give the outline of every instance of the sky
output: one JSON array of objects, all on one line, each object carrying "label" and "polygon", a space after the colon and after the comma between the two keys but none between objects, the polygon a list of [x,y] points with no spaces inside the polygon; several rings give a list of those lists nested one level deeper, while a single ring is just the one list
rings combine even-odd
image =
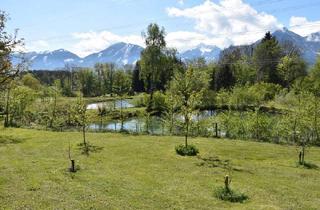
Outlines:
[{"label": "sky", "polygon": [[25,50],[30,51],[41,51],[54,50],[63,48],[83,57],[92,53],[100,51],[117,42],[126,42],[145,46],[141,35],[146,29],[149,23],[156,23],[165,28],[167,46],[177,48],[180,52],[194,48],[200,44],[213,45],[223,48],[233,45],[248,44],[262,38],[266,31],[274,31],[285,27],[303,36],[307,36],[312,33],[320,31],[320,0],[184,0],[51,0],[1,0],[0,9],[9,14],[10,19],[7,23],[7,31],[12,33],[15,29],[19,29],[19,37],[25,38]]}]

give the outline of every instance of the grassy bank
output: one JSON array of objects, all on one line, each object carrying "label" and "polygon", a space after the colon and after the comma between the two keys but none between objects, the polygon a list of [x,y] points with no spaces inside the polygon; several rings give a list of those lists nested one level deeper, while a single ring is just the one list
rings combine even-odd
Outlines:
[{"label": "grassy bank", "polygon": [[[180,157],[175,154],[174,146],[183,142],[183,138],[176,137],[129,136],[118,134],[104,134],[94,133],[88,134],[89,142],[103,150],[91,153],[89,157],[82,155],[76,144],[81,143],[81,133],[64,133],[17,129],[0,129],[0,174],[0,209],[135,209],[256,209],[317,209],[320,205],[320,170],[297,167],[297,157],[298,151],[296,147],[253,142],[197,138],[190,141],[200,149],[200,157]],[[232,176],[231,188],[249,195],[249,200],[242,204],[221,201],[214,197],[214,189],[223,185],[223,178],[228,173]],[[69,164],[68,155],[69,139],[72,146],[71,150],[72,156],[81,169],[76,173],[71,175],[68,171]],[[320,148],[310,148],[307,153],[306,160],[320,166]]]}]

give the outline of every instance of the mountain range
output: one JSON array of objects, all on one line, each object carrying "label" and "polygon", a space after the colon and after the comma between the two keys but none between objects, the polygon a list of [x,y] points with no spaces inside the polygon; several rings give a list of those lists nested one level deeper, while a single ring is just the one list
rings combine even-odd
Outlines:
[{"label": "mountain range", "polygon": [[[120,42],[110,46],[104,50],[94,53],[82,58],[71,52],[63,49],[61,49],[49,52],[28,52],[23,55],[30,63],[30,70],[51,70],[62,69],[67,65],[78,67],[92,67],[97,63],[114,63],[119,66],[134,64],[140,59],[141,51],[145,48],[133,44]],[[304,59],[310,64],[314,63],[320,51],[320,32],[311,34],[309,36],[303,37],[285,28],[275,31],[273,34],[280,43],[291,42],[300,50]],[[221,49],[215,46],[200,44],[197,47],[178,54],[178,56],[183,60],[190,60],[201,57],[205,58],[208,61],[218,60]],[[13,63],[17,63],[19,60],[19,55],[13,56]],[[260,42],[259,40],[252,44],[254,45]]]}]

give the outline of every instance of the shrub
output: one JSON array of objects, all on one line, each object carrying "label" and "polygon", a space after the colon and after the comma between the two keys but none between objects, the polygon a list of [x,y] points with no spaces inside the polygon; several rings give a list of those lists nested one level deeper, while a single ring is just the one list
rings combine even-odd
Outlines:
[{"label": "shrub", "polygon": [[162,93],[163,92],[158,91],[154,92],[152,100],[148,100],[147,109],[148,111],[160,116],[160,115],[164,114],[167,109],[166,99],[164,94]]},{"label": "shrub", "polygon": [[215,196],[220,199],[226,201],[233,202],[237,202],[241,203],[248,199],[248,196],[242,193],[236,192],[230,189],[228,189],[224,187],[219,187],[221,188],[217,188],[215,192]]},{"label": "shrub", "polygon": [[140,94],[133,98],[135,99],[132,100],[132,104],[133,103],[135,107],[146,107],[149,102],[149,95],[144,93]]},{"label": "shrub", "polygon": [[181,145],[177,145],[175,148],[177,154],[181,155],[182,156],[196,156],[199,152],[199,150],[193,145],[187,145],[189,146]]}]

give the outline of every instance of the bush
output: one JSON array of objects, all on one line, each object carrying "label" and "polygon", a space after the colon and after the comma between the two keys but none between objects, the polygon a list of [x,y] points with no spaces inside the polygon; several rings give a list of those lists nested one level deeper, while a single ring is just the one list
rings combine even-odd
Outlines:
[{"label": "bush", "polygon": [[150,98],[148,94],[143,93],[141,94],[140,94],[133,98],[135,99],[132,100],[132,104],[133,103],[135,107],[145,107],[147,106],[149,102],[149,98]]},{"label": "bush", "polygon": [[177,145],[175,148],[177,154],[181,155],[182,156],[196,156],[199,152],[199,150],[193,145],[187,145],[189,146],[181,145]]},{"label": "bush", "polygon": [[153,113],[159,116],[163,114],[164,114],[167,109],[167,107],[165,95],[161,92],[160,91],[156,91],[155,93],[154,91],[153,97],[151,101],[149,100],[147,105],[147,109],[148,111]]},{"label": "bush", "polygon": [[232,202],[237,202],[241,203],[249,198],[248,197],[248,196],[242,193],[236,192],[230,189],[228,189],[224,187],[219,187],[221,188],[216,189],[215,194],[216,197],[222,200]]}]

